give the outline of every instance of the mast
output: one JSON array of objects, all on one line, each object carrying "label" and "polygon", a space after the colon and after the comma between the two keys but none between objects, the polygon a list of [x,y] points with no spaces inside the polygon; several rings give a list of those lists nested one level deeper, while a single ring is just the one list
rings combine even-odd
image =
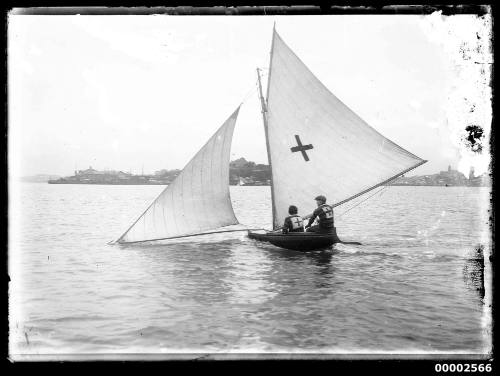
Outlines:
[{"label": "mast", "polygon": [[[265,131],[266,143],[266,147],[271,174],[270,178],[271,188],[272,213],[273,230],[277,226],[274,222],[275,216],[274,187],[273,182],[272,165],[270,152],[270,148],[268,136],[267,108],[266,102],[263,97],[261,81],[260,73],[260,69],[257,67],[258,84],[259,88],[259,93],[261,104],[264,127]],[[271,52],[272,54],[272,49]]]},{"label": "mast", "polygon": [[275,223],[276,216],[275,195],[274,191],[273,174],[272,164],[270,151],[270,147],[268,133],[268,120],[267,101],[269,92],[269,88],[271,72],[272,60],[274,48],[275,26],[274,22],[273,28],[273,32],[270,56],[268,82],[267,88],[266,99],[264,99],[262,91],[261,79],[260,74],[260,70],[261,69],[257,68],[258,83],[259,89],[259,96],[260,96],[263,119],[266,141],[266,147],[270,169],[271,174],[270,177],[271,190],[272,212],[272,216],[273,230],[280,226],[278,223]]}]

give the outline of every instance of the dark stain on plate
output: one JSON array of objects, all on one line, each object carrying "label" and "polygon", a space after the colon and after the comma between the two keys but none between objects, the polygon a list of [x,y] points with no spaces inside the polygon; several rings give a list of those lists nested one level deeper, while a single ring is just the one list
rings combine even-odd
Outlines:
[{"label": "dark stain on plate", "polygon": [[483,128],[477,125],[468,125],[465,129],[468,134],[466,135],[464,140],[467,147],[473,151],[473,152],[480,153],[482,152],[482,140],[484,136]]}]

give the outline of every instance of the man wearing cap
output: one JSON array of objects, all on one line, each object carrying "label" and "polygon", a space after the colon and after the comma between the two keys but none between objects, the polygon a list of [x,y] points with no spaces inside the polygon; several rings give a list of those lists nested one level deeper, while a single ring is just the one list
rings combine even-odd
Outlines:
[{"label": "man wearing cap", "polygon": [[[306,231],[308,232],[329,233],[334,231],[334,226],[333,209],[330,205],[326,204],[326,197],[322,195],[315,197],[315,199],[318,207],[314,211],[308,223],[305,227]],[[319,218],[319,224],[311,227],[312,224],[317,217]]]}]

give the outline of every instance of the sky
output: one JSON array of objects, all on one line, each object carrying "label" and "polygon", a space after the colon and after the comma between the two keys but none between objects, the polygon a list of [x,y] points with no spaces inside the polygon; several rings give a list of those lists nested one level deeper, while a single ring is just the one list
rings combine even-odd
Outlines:
[{"label": "sky", "polygon": [[[451,167],[467,175],[472,165],[478,175],[488,170],[490,156],[488,143],[491,125],[491,96],[490,79],[492,58],[490,44],[491,18],[471,15],[443,16],[437,12],[430,15],[227,16],[110,15],[92,16],[8,15],[8,161],[10,176],[25,176],[38,174],[73,175],[75,169],[121,170],[138,174],[183,167],[242,102],[233,138],[231,159],[241,158],[267,164],[266,146],[256,82],[256,67],[267,72],[273,24],[282,38],[329,90],[379,132],[407,150],[429,161],[406,175],[433,174]],[[482,154],[471,151],[464,141],[467,125],[479,125],[484,131]]]}]

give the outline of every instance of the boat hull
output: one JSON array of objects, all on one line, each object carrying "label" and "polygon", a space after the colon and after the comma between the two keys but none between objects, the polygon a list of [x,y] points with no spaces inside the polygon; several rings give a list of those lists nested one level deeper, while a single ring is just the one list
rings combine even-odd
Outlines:
[{"label": "boat hull", "polygon": [[312,251],[327,248],[336,243],[340,243],[341,241],[338,237],[334,227],[334,232],[330,234],[325,234],[309,232],[293,233],[284,234],[273,232],[260,233],[248,231],[248,237],[256,240],[268,242],[276,246],[287,249],[301,251]]}]

